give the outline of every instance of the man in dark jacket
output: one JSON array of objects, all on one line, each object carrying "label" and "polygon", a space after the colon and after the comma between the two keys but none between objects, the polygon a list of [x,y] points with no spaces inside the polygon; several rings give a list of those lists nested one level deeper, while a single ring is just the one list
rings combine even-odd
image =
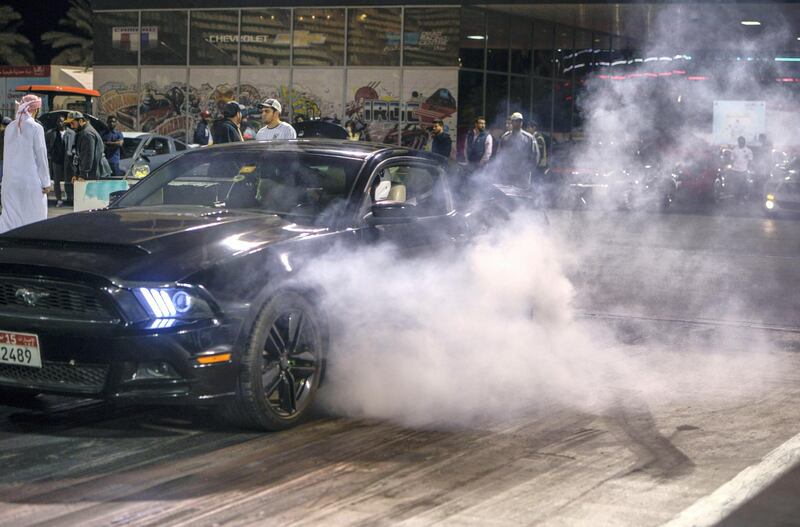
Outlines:
[{"label": "man in dark jacket", "polygon": [[484,117],[480,116],[474,120],[474,128],[468,132],[466,143],[466,158],[470,167],[474,170],[487,164],[491,158],[493,146],[493,137],[485,130],[486,124]]},{"label": "man in dark jacket", "polygon": [[72,156],[76,135],[74,131],[65,125],[65,121],[63,117],[59,116],[56,122],[56,127],[46,132],[45,139],[51,176],[54,182],[54,189],[57,202],[55,206],[59,207],[63,205],[62,194],[62,181],[65,185],[66,197],[68,201],[71,199],[71,178]]},{"label": "man in dark jacket", "polygon": [[444,157],[450,158],[452,149],[452,140],[449,134],[444,132],[444,122],[440,119],[434,119],[431,132],[432,137],[431,142],[431,151]]},{"label": "man in dark jacket", "polygon": [[104,143],[100,135],[92,126],[81,112],[74,111],[69,113],[65,122],[75,123],[77,134],[76,138],[78,162],[77,178],[81,180],[95,180],[111,176],[111,169],[104,155]]},{"label": "man in dark jacket", "polygon": [[207,110],[200,111],[200,120],[195,129],[193,136],[193,143],[203,146],[208,145],[211,138],[211,134],[208,125],[208,121],[212,114]]},{"label": "man in dark jacket", "polygon": [[233,142],[241,142],[244,140],[240,129],[240,125],[242,120],[242,113],[245,109],[244,106],[235,101],[230,101],[224,105],[222,111],[223,119],[215,122],[212,131],[212,137],[214,144],[221,144]]}]

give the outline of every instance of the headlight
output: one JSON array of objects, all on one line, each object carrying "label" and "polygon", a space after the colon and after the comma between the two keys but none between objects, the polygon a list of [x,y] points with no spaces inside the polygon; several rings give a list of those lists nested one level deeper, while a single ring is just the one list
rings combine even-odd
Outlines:
[{"label": "headlight", "polygon": [[171,319],[192,320],[206,318],[211,318],[215,315],[209,304],[194,291],[187,288],[135,288],[134,294],[152,319]]},{"label": "headlight", "polygon": [[140,179],[145,177],[150,174],[150,169],[149,165],[136,165],[133,170],[133,174],[134,178]]}]

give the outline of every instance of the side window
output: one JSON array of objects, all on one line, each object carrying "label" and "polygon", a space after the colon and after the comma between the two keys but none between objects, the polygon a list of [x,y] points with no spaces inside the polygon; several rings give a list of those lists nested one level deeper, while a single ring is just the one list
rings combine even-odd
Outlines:
[{"label": "side window", "polygon": [[373,182],[373,189],[372,194],[375,202],[386,200],[406,202],[415,205],[419,217],[442,215],[449,213],[447,196],[444,179],[440,171],[433,167],[410,164],[399,164],[386,167],[381,171]]},{"label": "side window", "polygon": [[183,151],[187,148],[185,144],[179,141],[175,140],[174,142],[175,150],[178,151]]},{"label": "side window", "polygon": [[154,150],[156,155],[169,154],[169,149],[168,140],[164,138],[156,137],[152,137],[148,142],[145,148],[149,150]]}]

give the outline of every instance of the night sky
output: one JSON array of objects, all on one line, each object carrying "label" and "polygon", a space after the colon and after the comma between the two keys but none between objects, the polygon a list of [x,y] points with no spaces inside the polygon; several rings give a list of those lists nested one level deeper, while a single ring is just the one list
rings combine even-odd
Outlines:
[{"label": "night sky", "polygon": [[22,26],[21,31],[32,43],[37,64],[49,65],[54,54],[49,46],[43,46],[40,39],[40,35],[45,32],[58,29],[58,21],[65,16],[69,6],[69,0],[4,0],[3,3],[10,6],[22,15],[24,21]]}]

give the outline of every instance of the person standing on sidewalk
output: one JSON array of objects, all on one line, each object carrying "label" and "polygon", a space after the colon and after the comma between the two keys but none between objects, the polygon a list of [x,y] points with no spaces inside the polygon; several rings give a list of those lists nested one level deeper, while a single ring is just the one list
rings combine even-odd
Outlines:
[{"label": "person standing on sidewalk", "polygon": [[112,170],[112,176],[116,177],[120,177],[125,174],[119,167],[122,148],[124,144],[124,138],[122,133],[116,130],[117,120],[115,116],[109,116],[107,120],[108,131],[103,134],[102,137],[105,147],[105,156]]},{"label": "person standing on sidewalk", "polygon": [[269,98],[259,104],[262,121],[265,125],[256,133],[256,140],[296,139],[297,135],[295,130],[290,123],[281,121],[282,106],[277,99]]},{"label": "person standing on sidewalk", "polygon": [[65,125],[64,118],[59,116],[56,122],[56,127],[46,132],[45,137],[49,161],[50,172],[54,183],[54,188],[57,202],[55,206],[59,207],[63,205],[61,186],[62,182],[65,183],[66,199],[70,201],[71,172],[71,153],[74,147],[76,135],[74,131]]},{"label": "person standing on sidewalk", "polygon": [[244,106],[235,101],[229,101],[223,107],[222,111],[223,119],[214,122],[212,129],[212,139],[214,144],[221,144],[235,142],[244,142],[240,126],[242,121],[242,113],[245,109]]},{"label": "person standing on sidewalk", "polygon": [[48,165],[47,152],[43,127],[35,120],[42,106],[41,98],[33,94],[26,94],[17,104],[16,119],[9,124],[4,133],[3,169],[4,179],[0,193],[0,201],[2,205],[2,215],[0,215],[0,233],[4,233],[12,229],[47,218],[47,194],[52,189]]}]

